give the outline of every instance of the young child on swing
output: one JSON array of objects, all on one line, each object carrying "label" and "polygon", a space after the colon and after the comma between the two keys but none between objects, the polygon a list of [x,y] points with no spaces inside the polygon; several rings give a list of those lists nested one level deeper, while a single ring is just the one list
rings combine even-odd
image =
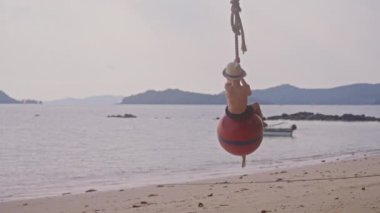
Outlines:
[{"label": "young child on swing", "polygon": [[[225,84],[225,93],[227,100],[226,115],[235,120],[244,120],[250,117],[253,113],[258,115],[262,119],[264,119],[262,112],[258,103],[255,103],[251,105],[248,105],[248,98],[252,93],[250,86],[244,79],[246,72],[242,69],[238,63],[232,62],[227,65],[223,72],[224,76],[227,80]],[[263,124],[265,128],[267,125],[264,121]]]}]

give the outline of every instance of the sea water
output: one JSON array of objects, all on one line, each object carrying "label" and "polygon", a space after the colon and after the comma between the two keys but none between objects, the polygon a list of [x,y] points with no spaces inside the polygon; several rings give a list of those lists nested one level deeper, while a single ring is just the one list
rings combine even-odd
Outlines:
[{"label": "sea water", "polygon": [[[290,167],[319,162],[323,159],[345,158],[354,155],[368,155],[380,153],[380,122],[298,121],[287,121],[289,125],[296,124],[298,128],[292,137],[265,137],[259,149],[254,154],[247,156],[247,168],[240,168],[241,158],[229,154],[220,147],[216,134],[217,118],[223,115],[225,106],[217,105],[198,106],[194,105],[125,105],[103,106],[64,106],[30,105],[0,105],[0,201],[50,196],[58,196],[64,193],[82,193],[88,189],[107,190],[157,184],[181,182],[256,172],[277,167]],[[283,106],[265,105],[261,107],[266,116],[305,111],[341,115],[345,113],[362,114],[380,117],[380,106]],[[110,118],[106,116],[126,113],[133,114],[138,118]],[[270,121],[274,124],[282,121]]]}]

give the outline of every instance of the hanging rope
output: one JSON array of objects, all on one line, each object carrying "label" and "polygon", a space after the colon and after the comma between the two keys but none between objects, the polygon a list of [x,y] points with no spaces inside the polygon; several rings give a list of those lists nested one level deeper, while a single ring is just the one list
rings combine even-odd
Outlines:
[{"label": "hanging rope", "polygon": [[[239,48],[239,36],[241,36],[241,44],[242,42],[241,48],[243,55],[247,50],[247,49],[245,41],[245,36],[243,26],[240,15],[241,9],[239,0],[232,0],[230,1],[231,5],[231,24],[232,30],[235,35],[235,63],[240,64]],[[244,168],[246,164],[246,155],[242,156],[242,168]],[[240,65],[239,64],[239,67],[240,69]]]},{"label": "hanging rope", "polygon": [[235,36],[235,61],[236,63],[240,63],[239,50],[239,36],[241,36],[242,43],[241,48],[243,54],[247,51],[247,47],[246,47],[244,31],[240,15],[241,9],[239,1],[241,0],[231,0],[231,23],[232,31],[234,32]]}]

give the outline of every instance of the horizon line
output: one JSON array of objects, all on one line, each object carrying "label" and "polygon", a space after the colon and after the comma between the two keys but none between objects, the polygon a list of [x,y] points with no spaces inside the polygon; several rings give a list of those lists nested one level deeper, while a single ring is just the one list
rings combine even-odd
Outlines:
[{"label": "horizon line", "polygon": [[[47,99],[22,98],[17,98],[17,99],[13,97],[3,90],[1,88],[0,91],[4,93],[10,97],[16,100],[22,101],[23,100],[33,100],[45,102],[56,101],[58,100],[69,99],[79,100],[88,98],[105,96],[124,97],[122,98],[141,94],[150,91],[160,92],[170,90],[179,90],[185,92],[197,93],[202,94],[213,95],[217,95],[223,92],[225,90],[222,90],[218,93],[206,93],[197,91],[183,90],[179,88],[173,88],[169,87],[165,89],[147,89],[143,91],[128,95],[115,95],[111,94],[93,95],[79,97],[75,97],[71,96],[67,97]],[[299,87],[289,83],[284,83],[273,86],[270,86],[266,88],[253,89],[256,90],[264,90],[278,87],[283,86],[291,86],[300,89],[332,89],[346,86],[361,85],[359,84],[375,85],[380,84],[380,82],[378,83],[367,83],[360,82],[356,83],[353,83],[341,85],[330,87],[309,88]]]}]

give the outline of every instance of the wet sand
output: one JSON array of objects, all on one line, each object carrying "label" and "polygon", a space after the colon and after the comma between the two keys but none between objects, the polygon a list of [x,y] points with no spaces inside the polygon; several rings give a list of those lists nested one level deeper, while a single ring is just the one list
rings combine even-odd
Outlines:
[{"label": "wet sand", "polygon": [[93,190],[77,195],[67,194],[57,197],[33,199],[0,203],[0,213],[73,213],[130,212],[211,212],[257,212],[261,213],[276,212],[356,212],[369,212],[380,213],[380,156],[363,157],[343,161],[338,158],[331,160],[322,160],[320,164],[285,170],[281,169],[259,174],[246,174],[239,176],[179,184],[160,185],[130,189],[121,189],[116,191],[100,192]]}]

